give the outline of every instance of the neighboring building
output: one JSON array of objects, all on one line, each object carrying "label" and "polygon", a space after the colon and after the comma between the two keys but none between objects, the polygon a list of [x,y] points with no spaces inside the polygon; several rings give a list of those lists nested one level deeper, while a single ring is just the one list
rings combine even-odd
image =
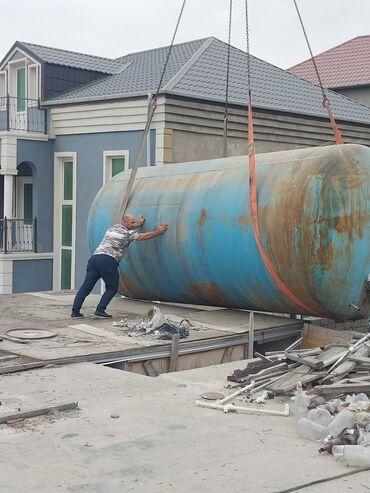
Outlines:
[{"label": "neighboring building", "polygon": [[[88,255],[86,225],[89,208],[98,190],[115,174],[131,166],[138,148],[147,117],[148,93],[156,89],[168,49],[162,48],[132,54],[113,60],[24,43],[16,42],[0,64],[0,293],[58,289],[74,289],[82,281]],[[146,147],[141,166],[221,157],[226,74],[227,45],[213,37],[174,45]],[[332,132],[322,105],[320,88],[252,56],[252,76],[257,152],[264,152],[325,144],[333,141]],[[246,154],[246,110],[247,92],[246,53],[232,47],[231,51],[228,155]],[[330,93],[330,100],[345,141],[370,145],[370,109],[335,93]]]},{"label": "neighboring building", "polygon": [[[370,106],[370,35],[357,37],[315,56],[315,59],[323,85],[345,96],[368,106]],[[289,72],[309,81],[318,85],[318,80],[311,58],[288,69]]]}]

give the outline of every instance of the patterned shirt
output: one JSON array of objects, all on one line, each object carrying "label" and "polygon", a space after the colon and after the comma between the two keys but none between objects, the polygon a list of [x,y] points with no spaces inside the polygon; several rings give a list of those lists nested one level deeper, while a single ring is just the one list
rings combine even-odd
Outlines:
[{"label": "patterned shirt", "polygon": [[107,230],[103,239],[100,244],[95,251],[93,255],[100,254],[104,254],[113,257],[119,264],[126,250],[132,241],[136,241],[139,236],[139,233],[128,229],[120,224],[115,224]]}]

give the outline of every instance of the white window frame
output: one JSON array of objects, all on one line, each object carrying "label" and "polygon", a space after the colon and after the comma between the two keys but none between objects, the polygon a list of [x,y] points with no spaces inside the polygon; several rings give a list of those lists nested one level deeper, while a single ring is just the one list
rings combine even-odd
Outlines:
[{"label": "white window frame", "polygon": [[3,71],[0,71],[0,98],[3,98],[7,96],[7,73],[4,69]]},{"label": "white window frame", "polygon": [[61,236],[62,214],[62,207],[63,163],[68,161],[73,163],[73,189],[72,204],[73,208],[72,221],[72,248],[71,271],[71,289],[75,289],[76,253],[76,229],[77,207],[77,152],[54,152],[54,221],[53,244],[54,257],[53,268],[53,290],[61,290]]},{"label": "white window frame", "polygon": [[103,185],[107,183],[107,182],[111,180],[112,168],[112,158],[120,158],[120,157],[124,158],[124,164],[125,162],[124,170],[129,169],[129,150],[109,150],[103,152]]},{"label": "white window frame", "polygon": [[27,78],[28,82],[27,89],[27,98],[36,101],[29,101],[29,106],[38,106],[39,90],[39,86],[38,82],[39,80],[38,73],[39,75],[38,65],[34,64],[29,64],[27,67]]}]

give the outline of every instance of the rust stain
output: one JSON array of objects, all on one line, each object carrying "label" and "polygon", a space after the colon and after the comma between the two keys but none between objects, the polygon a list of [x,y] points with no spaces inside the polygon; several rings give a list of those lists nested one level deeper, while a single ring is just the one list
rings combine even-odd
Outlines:
[{"label": "rust stain", "polygon": [[193,295],[200,304],[210,304],[216,306],[221,306],[226,307],[231,306],[235,306],[235,303],[226,296],[224,294],[219,288],[216,283],[212,282],[204,282],[191,285],[188,288],[189,292]]},{"label": "rust stain", "polygon": [[199,226],[203,226],[206,221],[208,217],[208,215],[207,211],[203,208],[201,212],[201,215],[199,220],[198,223]]},{"label": "rust stain", "polygon": [[148,293],[140,286],[130,277],[126,275],[124,277],[120,273],[119,286],[119,293],[129,297],[140,299],[148,299]]},{"label": "rust stain", "polygon": [[247,225],[251,224],[251,218],[250,214],[243,214],[238,217],[238,221],[240,225],[245,226],[249,226]]}]

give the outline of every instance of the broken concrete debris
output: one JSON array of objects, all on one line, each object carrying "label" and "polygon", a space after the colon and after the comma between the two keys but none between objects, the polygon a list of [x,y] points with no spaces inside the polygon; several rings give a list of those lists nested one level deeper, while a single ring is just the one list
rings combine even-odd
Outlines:
[{"label": "broken concrete debris", "polygon": [[202,324],[186,319],[182,319],[178,324],[171,319],[171,315],[165,317],[158,306],[152,306],[146,315],[141,321],[130,324],[126,318],[118,322],[113,322],[112,326],[127,328],[126,335],[133,336],[149,336],[156,339],[165,340],[171,340],[173,335],[177,334],[182,338],[188,337],[190,329],[197,330],[203,328]]},{"label": "broken concrete debris", "polygon": [[[227,412],[266,414],[281,416],[289,416],[289,406],[286,402],[284,410],[265,409],[261,407],[270,399],[280,395],[282,399],[295,393],[293,407],[296,430],[299,436],[320,444],[319,452],[332,454],[339,461],[350,466],[363,467],[370,467],[370,388],[370,342],[370,333],[348,344],[330,344],[315,348],[295,349],[295,343],[284,351],[267,353],[263,355],[257,353],[258,359],[249,361],[246,368],[236,370],[227,377],[228,382],[237,382],[232,388],[241,387],[229,396],[212,403],[201,400],[195,401],[198,407],[220,410]],[[230,403],[242,395],[247,404],[253,402],[260,407],[254,408]]]}]

